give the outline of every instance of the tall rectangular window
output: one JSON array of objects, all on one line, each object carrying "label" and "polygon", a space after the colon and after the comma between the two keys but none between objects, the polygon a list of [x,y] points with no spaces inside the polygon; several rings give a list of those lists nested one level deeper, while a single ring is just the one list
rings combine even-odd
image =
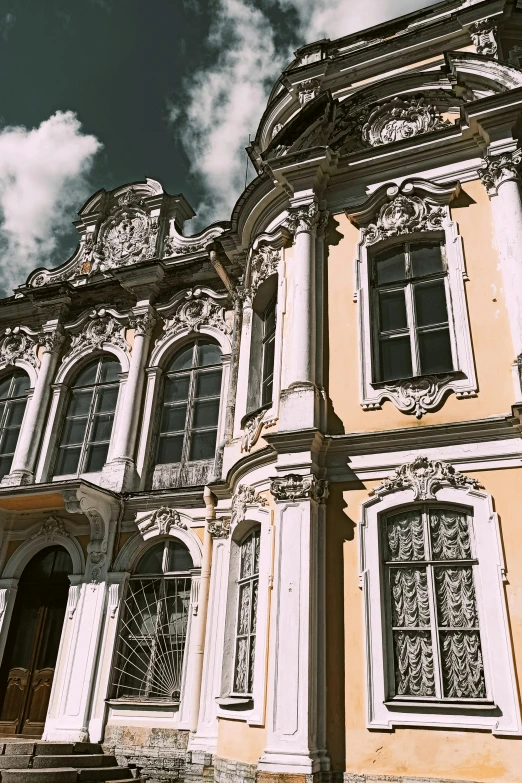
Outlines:
[{"label": "tall rectangular window", "polygon": [[485,700],[487,696],[475,585],[475,571],[478,565],[473,550],[471,518],[461,509],[424,505],[396,512],[384,520],[384,550],[390,643],[393,653],[393,678],[390,697],[425,700]]},{"label": "tall rectangular window", "polygon": [[236,643],[233,688],[234,693],[244,695],[253,694],[253,685],[258,597],[260,541],[260,529],[256,529],[241,543],[238,585],[238,609],[236,633]]},{"label": "tall rectangular window", "polygon": [[374,376],[374,381],[391,381],[426,375],[451,372],[454,368],[451,343],[446,287],[447,274],[444,253],[444,245],[440,242],[410,242],[389,248],[374,255],[372,272],[374,337],[376,358]]},{"label": "tall rectangular window", "polygon": [[267,306],[263,315],[263,327],[262,342],[263,346],[262,365],[262,379],[261,404],[264,405],[272,402],[273,394],[273,386],[275,347],[276,321],[276,297],[274,297]]}]

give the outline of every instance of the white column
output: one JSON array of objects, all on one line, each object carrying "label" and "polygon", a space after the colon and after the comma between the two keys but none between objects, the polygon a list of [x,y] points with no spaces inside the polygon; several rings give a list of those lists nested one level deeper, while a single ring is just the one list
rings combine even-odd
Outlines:
[{"label": "white column", "polygon": [[64,338],[53,322],[53,330],[43,332],[38,338],[42,348],[41,361],[37,379],[32,396],[28,401],[17,444],[10,473],[2,479],[2,484],[13,486],[33,483],[34,479],[36,458],[42,435],[51,392],[51,386]]},{"label": "white column", "polygon": [[522,353],[522,202],[520,190],[520,165],[522,161],[522,150],[514,151],[486,157],[484,165],[479,173],[491,199],[495,230],[496,242],[501,264],[504,284],[504,290],[510,323],[515,356],[519,357]]},{"label": "white column", "polygon": [[325,633],[320,617],[324,614],[322,580],[322,562],[324,526],[320,524],[319,506],[324,502],[327,492],[326,483],[310,475],[289,474],[272,480],[271,489],[278,507],[276,550],[269,679],[269,704],[267,712],[267,746],[258,766],[261,770],[281,774],[290,773],[306,775],[328,770],[329,763],[324,744],[324,728],[320,723],[324,718],[323,695],[324,639],[318,638]]},{"label": "white column", "polygon": [[134,314],[129,321],[129,326],[135,329],[134,342],[132,349],[131,360],[122,403],[116,423],[110,462],[106,464],[103,471],[102,484],[115,491],[119,491],[132,488],[135,470],[135,450],[139,417],[145,377],[145,366],[148,356],[148,350],[151,336],[156,320],[150,309],[145,312]]}]

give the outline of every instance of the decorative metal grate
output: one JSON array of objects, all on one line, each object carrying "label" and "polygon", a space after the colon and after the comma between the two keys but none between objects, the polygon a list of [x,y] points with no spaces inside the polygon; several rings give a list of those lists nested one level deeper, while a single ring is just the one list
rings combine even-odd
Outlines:
[{"label": "decorative metal grate", "polygon": [[113,697],[122,699],[178,702],[180,698],[183,662],[187,631],[191,589],[191,578],[187,576],[170,577],[132,578],[129,583],[129,589],[124,604],[119,635],[119,650],[113,673]]}]

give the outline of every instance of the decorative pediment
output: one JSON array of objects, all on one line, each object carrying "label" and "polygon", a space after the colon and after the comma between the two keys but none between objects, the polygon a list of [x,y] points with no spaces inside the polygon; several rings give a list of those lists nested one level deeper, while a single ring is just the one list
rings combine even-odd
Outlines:
[{"label": "decorative pediment", "polygon": [[39,343],[38,335],[25,327],[6,328],[0,344],[0,366],[14,366],[16,362],[22,360],[27,362],[37,370],[40,364],[37,355],[37,351]]},{"label": "decorative pediment", "polygon": [[396,97],[391,100],[376,106],[371,110],[362,128],[362,141],[369,146],[378,146],[414,137],[418,135],[449,127],[452,123],[448,120],[443,120],[441,113],[436,106],[426,103],[424,98],[406,98]]},{"label": "decorative pediment", "polygon": [[125,338],[125,323],[128,319],[112,309],[100,308],[83,315],[78,321],[73,324],[66,326],[66,330],[72,334],[72,338],[69,352],[64,356],[63,362],[78,354],[102,349],[104,345],[108,343],[117,346],[128,354],[129,346]]},{"label": "decorative pediment", "polygon": [[228,298],[227,294],[217,294],[209,288],[196,288],[177,295],[169,304],[158,309],[165,319],[162,338],[158,341],[158,345],[179,332],[187,330],[198,333],[204,325],[216,328],[229,336],[232,330],[225,318],[225,309],[224,305]]},{"label": "decorative pediment", "polygon": [[163,250],[162,257],[166,258],[196,254],[204,252],[207,246],[223,233],[224,229],[222,225],[215,225],[198,234],[187,238],[177,231],[176,226],[173,222],[170,227],[170,231],[165,237],[163,243]]},{"label": "decorative pediment", "polygon": [[64,521],[57,517],[49,516],[40,527],[37,532],[32,535],[31,539],[41,538],[48,543],[52,543],[56,541],[58,537],[69,537],[69,534],[65,528]]},{"label": "decorative pediment", "polygon": [[267,500],[258,494],[255,488],[245,485],[240,484],[237,488],[232,499],[232,512],[231,525],[234,527],[245,519],[248,507],[255,506],[262,507],[267,505]]},{"label": "decorative pediment", "polygon": [[451,464],[437,460],[431,460],[425,456],[418,456],[412,461],[402,465],[370,493],[380,496],[393,492],[409,489],[413,491],[415,500],[421,501],[435,498],[438,490],[445,486],[466,490],[482,488],[478,480],[470,478],[456,470]]},{"label": "decorative pediment", "polygon": [[150,513],[141,514],[137,520],[138,528],[142,536],[146,538],[154,535],[161,536],[167,536],[171,532],[172,528],[187,529],[187,525],[182,521],[178,511],[169,507],[161,507]]}]

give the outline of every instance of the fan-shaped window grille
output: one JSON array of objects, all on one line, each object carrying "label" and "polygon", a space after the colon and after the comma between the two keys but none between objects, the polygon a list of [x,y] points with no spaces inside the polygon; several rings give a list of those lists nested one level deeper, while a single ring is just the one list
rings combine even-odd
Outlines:
[{"label": "fan-shaped window grille", "polygon": [[111,356],[103,355],[89,364],[80,372],[72,386],[59,449],[55,475],[74,475],[101,471],[106,461],[111,436],[119,389],[119,377],[121,366],[117,359]]},{"label": "fan-shaped window grille", "polygon": [[256,529],[246,537],[241,545],[238,581],[238,608],[233,692],[237,694],[251,694],[253,690],[253,684],[258,598],[260,540],[260,530]]},{"label": "fan-shaped window grille", "polygon": [[175,355],[167,371],[157,459],[157,464],[183,463],[215,459],[215,455],[220,402],[222,372],[221,353],[219,346],[207,340],[198,339],[192,342]]},{"label": "fan-shaped window grille", "polygon": [[27,402],[27,394],[30,384],[30,379],[26,373],[18,369],[0,381],[0,479],[10,471]]},{"label": "fan-shaped window grille", "polygon": [[129,583],[123,609],[119,635],[119,648],[113,674],[113,698],[138,701],[179,702],[180,696],[184,653],[187,635],[191,587],[190,570],[194,567],[190,554],[184,545],[171,539],[155,545],[143,555]]},{"label": "fan-shaped window grille", "polygon": [[384,540],[390,640],[393,651],[394,685],[394,699],[485,700],[487,696],[474,574],[479,562],[475,559],[471,517],[466,511],[456,508],[421,506],[405,509],[388,516],[384,522]]}]

